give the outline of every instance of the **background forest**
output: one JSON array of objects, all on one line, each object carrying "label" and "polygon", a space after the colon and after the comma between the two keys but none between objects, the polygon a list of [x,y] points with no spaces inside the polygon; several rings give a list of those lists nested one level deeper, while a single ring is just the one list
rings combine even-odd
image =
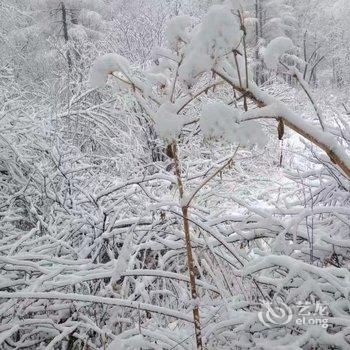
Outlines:
[{"label": "background forest", "polygon": [[90,350],[173,349],[350,349],[350,99],[350,0],[341,0],[1,0],[0,5],[0,348],[5,350],[34,349]]}]

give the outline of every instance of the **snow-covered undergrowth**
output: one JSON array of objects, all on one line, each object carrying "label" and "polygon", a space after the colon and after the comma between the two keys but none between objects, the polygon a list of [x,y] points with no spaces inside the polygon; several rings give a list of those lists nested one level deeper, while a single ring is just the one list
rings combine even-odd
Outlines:
[{"label": "snow-covered undergrowth", "polygon": [[[345,173],[349,165],[349,128],[338,107],[333,118],[328,117],[323,131],[315,112],[301,93],[276,83],[261,89],[254,84],[244,58],[237,52],[244,32],[235,8],[217,5],[211,8],[200,24],[194,28],[188,17],[172,20],[168,30],[169,47],[158,50],[156,64],[147,72],[134,68],[118,55],[102,56],[92,68],[92,86],[103,86],[109,74],[112,84],[107,101],[99,101],[98,92],[74,93],[68,109],[55,116],[56,141],[46,139],[42,119],[37,118],[28,126],[29,120],[20,118],[26,107],[4,109],[0,141],[0,175],[1,187],[0,220],[0,300],[1,326],[0,341],[4,349],[194,349],[317,349],[349,348],[349,294],[350,290],[349,255],[350,210],[349,181]],[[327,329],[319,324],[277,322],[266,324],[260,318],[264,302],[283,301],[297,317],[297,303],[324,304],[328,306]],[[192,259],[189,255],[186,223],[190,230]],[[323,115],[329,116],[331,108],[322,105]],[[193,309],[199,312],[199,320],[194,319]],[[277,134],[275,118],[281,123]],[[194,269],[188,273],[191,258]],[[304,138],[296,140],[295,131]],[[78,132],[70,131],[76,123]],[[278,49],[274,57],[284,54]]]}]

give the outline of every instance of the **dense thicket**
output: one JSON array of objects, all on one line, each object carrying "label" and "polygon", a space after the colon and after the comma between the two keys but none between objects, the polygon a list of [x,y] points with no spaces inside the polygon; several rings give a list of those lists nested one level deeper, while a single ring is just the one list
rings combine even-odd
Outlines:
[{"label": "dense thicket", "polygon": [[[8,0],[0,4],[0,349],[19,349],[349,349],[350,339],[349,292],[350,176],[349,71],[349,5],[347,1],[255,0],[243,1],[147,0]],[[325,322],[315,325],[321,304]],[[309,313],[300,324],[300,305]]]}]

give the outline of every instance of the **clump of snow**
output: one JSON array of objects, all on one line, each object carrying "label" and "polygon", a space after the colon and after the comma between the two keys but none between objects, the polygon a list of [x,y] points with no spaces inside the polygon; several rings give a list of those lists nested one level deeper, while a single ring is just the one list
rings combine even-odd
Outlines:
[{"label": "clump of snow", "polygon": [[87,35],[86,31],[83,26],[79,25],[74,25],[69,29],[68,34],[71,39],[77,41],[82,41],[87,39]]},{"label": "clump of snow", "polygon": [[348,0],[339,0],[335,2],[331,8],[331,12],[332,14],[337,20],[342,19],[344,18],[344,14],[346,14],[349,10],[350,12],[350,4]]},{"label": "clump of snow", "polygon": [[263,146],[266,142],[266,137],[257,123],[253,121],[247,121],[240,124],[240,114],[238,110],[227,105],[221,102],[217,102],[213,103],[210,103],[204,106],[200,120],[201,129],[205,137],[211,138],[222,139],[226,141],[246,146],[257,144]]},{"label": "clump of snow", "polygon": [[264,54],[264,61],[268,69],[275,69],[278,63],[278,61],[281,55],[282,55],[287,51],[293,48],[294,45],[291,39],[284,37],[277,37],[270,42],[265,49]]},{"label": "clump of snow", "polygon": [[168,77],[164,74],[160,73],[147,73],[146,75],[149,81],[163,88],[167,87],[169,85],[169,81]]},{"label": "clump of snow", "polygon": [[238,46],[242,35],[237,17],[232,13],[229,6],[221,5],[215,5],[210,8],[200,25],[196,27],[192,34],[190,43],[186,49],[184,59],[179,71],[179,76],[186,81],[191,82],[194,77],[199,74],[210,69],[214,64],[217,58],[229,53]]},{"label": "clump of snow", "polygon": [[169,102],[166,102],[160,106],[154,118],[155,122],[156,131],[160,137],[169,140],[171,140],[177,137],[181,130],[183,125],[181,119],[177,113],[177,107]]},{"label": "clump of snow", "polygon": [[94,11],[92,11],[84,9],[84,10],[81,11],[79,18],[79,20],[84,26],[94,30],[96,30],[100,29],[103,22],[102,17],[100,14]]},{"label": "clump of snow", "polygon": [[130,75],[129,70],[129,62],[123,57],[119,55],[114,53],[110,53],[99,57],[96,59],[90,71],[90,87],[95,88],[104,87],[108,79],[108,75],[114,72],[121,72],[127,77]]},{"label": "clump of snow", "polygon": [[240,144],[245,146],[249,146],[256,145],[262,147],[266,144],[268,140],[267,137],[262,130],[262,129],[258,123],[253,121],[246,121],[248,122],[243,122],[239,124],[239,126],[236,130],[237,139],[238,139]]},{"label": "clump of snow", "polygon": [[[157,60],[159,64],[162,64],[161,62],[164,61],[169,61],[167,62],[163,62],[163,65],[165,65],[169,68],[172,69],[177,67],[177,66],[176,62],[179,60],[180,56],[170,49],[162,47],[157,47],[157,46],[152,49],[151,54],[153,59]],[[166,58],[166,60],[163,59]]]},{"label": "clump of snow", "polygon": [[204,54],[198,50],[194,50],[185,58],[184,62],[181,66],[179,70],[179,77],[188,83],[192,83],[194,78],[199,74],[208,71],[212,68],[213,62],[212,58],[208,54]]},{"label": "clump of snow", "polygon": [[226,138],[230,136],[230,131],[233,127],[233,124],[236,123],[239,118],[239,113],[237,109],[233,109],[221,102],[217,102],[215,103],[209,103],[204,106],[202,112],[200,119],[200,123],[201,129],[203,133],[206,137],[212,137],[217,138],[224,137]]},{"label": "clump of snow", "polygon": [[177,16],[170,19],[167,24],[166,33],[166,38],[169,45],[172,49],[177,49],[180,42],[181,43],[187,43],[189,40],[189,35],[187,31],[187,28],[191,25],[192,21],[192,17],[185,15],[180,15],[182,16]]}]

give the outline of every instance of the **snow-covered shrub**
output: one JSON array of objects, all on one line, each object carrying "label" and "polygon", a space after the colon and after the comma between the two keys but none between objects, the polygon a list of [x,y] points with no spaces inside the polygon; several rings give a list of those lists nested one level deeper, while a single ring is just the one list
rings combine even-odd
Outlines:
[{"label": "snow-covered shrub", "polygon": [[[69,104],[53,117],[48,136],[39,125],[51,111],[46,108],[37,113],[35,124],[29,124],[26,106],[7,114],[1,134],[0,176],[2,189],[0,261],[2,265],[0,276],[1,341],[4,348],[128,349],[152,348],[157,349],[253,349],[348,348],[349,296],[348,248],[349,220],[349,127],[347,121],[321,125],[319,115],[297,111],[254,84],[244,48],[244,13],[228,1],[223,5],[214,5],[202,19],[176,18],[171,20],[167,33],[169,48],[157,49],[153,68],[141,69],[116,54],[101,55],[92,65],[90,85],[100,90],[87,90],[83,84],[69,90]],[[304,138],[305,148],[295,150],[308,161],[300,162],[300,169],[289,169],[287,180],[276,165],[280,138],[287,137],[288,128]],[[289,316],[298,317],[298,302],[327,303],[327,329],[320,324],[292,323]],[[288,323],[264,317],[267,301],[286,306]],[[275,61],[283,52],[270,46],[270,54]],[[287,67],[300,81],[305,90],[309,92],[293,67]],[[101,98],[103,85],[111,83]],[[5,97],[17,97],[18,89]],[[160,156],[153,157],[155,147]],[[260,181],[270,185],[260,187]]]}]

